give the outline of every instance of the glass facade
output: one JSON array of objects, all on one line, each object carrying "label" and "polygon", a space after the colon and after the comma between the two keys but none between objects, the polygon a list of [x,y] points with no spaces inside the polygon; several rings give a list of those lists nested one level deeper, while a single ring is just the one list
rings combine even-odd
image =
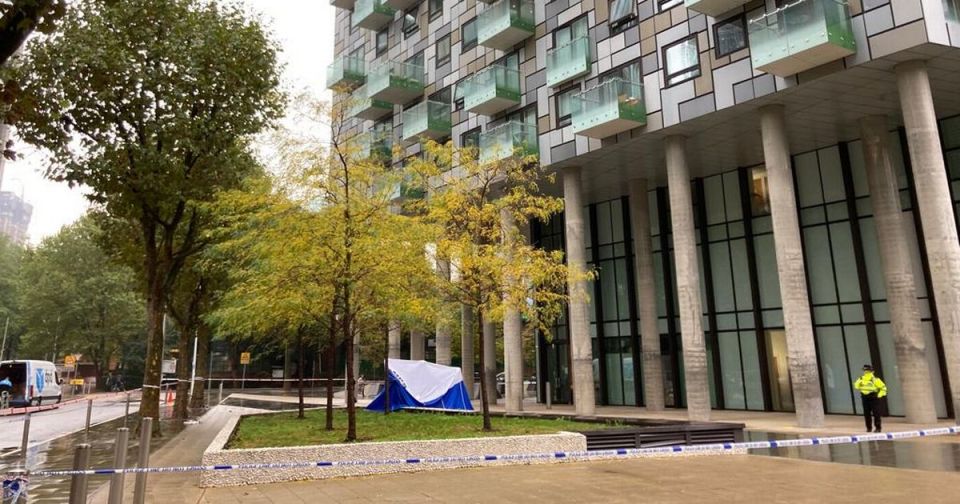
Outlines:
[{"label": "glass facade", "polygon": [[[903,415],[904,408],[878,247],[860,142],[854,141],[792,156],[795,184],[824,403],[827,414],[860,414],[862,409],[852,384],[864,363],[872,363],[889,386],[888,414]],[[765,167],[758,165],[693,180],[705,332],[712,403],[714,408],[789,412],[794,410]],[[587,208],[586,256],[595,273],[589,306],[597,402],[609,405],[644,404],[628,198],[624,197],[590,204]],[[660,331],[665,403],[673,407],[685,407],[683,367],[667,188],[661,187],[649,193],[658,322]],[[916,231],[918,225],[908,159],[904,158],[900,133],[893,131],[889,141],[899,180],[904,221],[912,254],[938,417],[950,414],[943,389],[942,350],[926,287],[930,279]],[[541,337],[539,358],[544,379],[552,383],[553,402],[571,402],[567,324],[564,319],[557,324],[550,338]],[[954,202],[960,216],[960,121],[959,117],[941,121],[941,133]],[[562,215],[534,227],[535,244],[557,250],[564,246]]]}]

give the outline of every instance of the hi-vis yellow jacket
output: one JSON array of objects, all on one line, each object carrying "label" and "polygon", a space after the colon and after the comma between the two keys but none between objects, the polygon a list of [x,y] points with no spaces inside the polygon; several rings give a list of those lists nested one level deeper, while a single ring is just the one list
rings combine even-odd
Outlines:
[{"label": "hi-vis yellow jacket", "polygon": [[867,395],[872,393],[876,393],[878,398],[881,398],[887,395],[887,388],[884,382],[880,378],[875,376],[873,372],[868,371],[855,381],[854,386],[862,395]]}]

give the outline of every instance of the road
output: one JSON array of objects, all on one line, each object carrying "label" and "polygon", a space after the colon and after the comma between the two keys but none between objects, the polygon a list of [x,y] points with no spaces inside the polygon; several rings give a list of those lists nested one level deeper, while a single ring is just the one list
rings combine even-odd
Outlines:
[{"label": "road", "polygon": [[[77,402],[64,405],[54,410],[31,414],[30,445],[44,443],[67,434],[83,429],[85,425],[87,402]],[[126,405],[124,396],[113,396],[94,400],[91,418],[91,424],[97,424],[121,417],[125,414]],[[7,453],[13,448],[18,449],[21,443],[24,415],[0,417],[0,451]],[[131,401],[130,412],[136,412],[139,407],[139,401]]]}]

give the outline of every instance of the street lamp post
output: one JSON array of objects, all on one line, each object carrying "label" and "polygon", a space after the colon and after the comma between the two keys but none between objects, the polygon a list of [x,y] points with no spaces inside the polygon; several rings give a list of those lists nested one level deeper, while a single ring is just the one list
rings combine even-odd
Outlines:
[{"label": "street lamp post", "polygon": [[0,344],[0,360],[2,360],[4,355],[7,336],[8,327],[9,323],[9,315],[8,315],[5,322],[3,336],[2,340],[2,344]]}]

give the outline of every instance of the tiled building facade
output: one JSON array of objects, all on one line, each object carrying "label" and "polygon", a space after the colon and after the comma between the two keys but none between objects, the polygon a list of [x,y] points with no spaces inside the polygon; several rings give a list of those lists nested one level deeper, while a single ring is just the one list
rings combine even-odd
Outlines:
[{"label": "tiled building facade", "polygon": [[[855,413],[861,405],[850,385],[864,362],[874,363],[891,385],[890,412],[918,420],[955,415],[960,389],[960,337],[955,320],[960,304],[960,243],[956,240],[960,192],[960,26],[958,0],[674,0],[510,1],[488,4],[474,0],[337,0],[336,62],[328,71],[328,84],[353,98],[370,98],[354,110],[357,130],[378,132],[404,142],[408,155],[417,155],[419,137],[450,138],[457,144],[479,143],[482,157],[503,155],[494,147],[505,142],[538,149],[541,163],[562,175],[555,191],[584,204],[583,210],[532,227],[532,239],[546,247],[585,250],[584,262],[599,272],[589,289],[588,321],[573,314],[558,324],[553,337],[538,341],[537,374],[541,401],[549,391],[554,402],[576,402],[578,412],[589,413],[593,403],[688,407],[693,419],[711,408],[796,411],[801,424],[815,424],[821,413]],[[894,190],[898,200],[874,195],[870,188]]]}]

